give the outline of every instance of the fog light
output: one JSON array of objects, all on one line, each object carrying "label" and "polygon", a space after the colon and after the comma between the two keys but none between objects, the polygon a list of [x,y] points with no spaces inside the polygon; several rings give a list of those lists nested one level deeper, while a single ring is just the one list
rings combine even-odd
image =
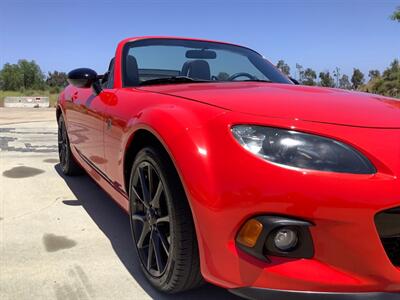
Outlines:
[{"label": "fog light", "polygon": [[255,246],[264,226],[261,223],[255,219],[250,219],[244,224],[238,234],[237,238],[237,242],[245,246],[249,247],[253,247]]},{"label": "fog light", "polygon": [[276,231],[274,238],[274,244],[279,250],[286,251],[290,250],[295,248],[298,242],[298,236],[297,232],[291,229],[287,228],[281,228]]}]

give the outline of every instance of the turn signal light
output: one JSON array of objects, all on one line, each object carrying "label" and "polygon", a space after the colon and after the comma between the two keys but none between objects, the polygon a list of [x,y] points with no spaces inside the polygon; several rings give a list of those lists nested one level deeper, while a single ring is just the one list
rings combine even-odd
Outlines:
[{"label": "turn signal light", "polygon": [[255,219],[250,219],[243,225],[238,234],[237,238],[237,242],[247,247],[253,247],[255,246],[260,235],[262,231],[263,227],[262,223],[258,221]]}]

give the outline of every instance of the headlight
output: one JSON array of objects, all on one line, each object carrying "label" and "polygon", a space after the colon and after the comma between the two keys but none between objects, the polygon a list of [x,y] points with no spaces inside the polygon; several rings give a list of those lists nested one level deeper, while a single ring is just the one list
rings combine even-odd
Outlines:
[{"label": "headlight", "polygon": [[309,134],[298,132],[268,127],[248,125],[239,125],[231,127],[232,132],[237,141],[247,150],[271,162],[278,164],[299,168],[334,172],[360,174],[371,174],[376,173],[376,170],[369,160],[356,150],[349,146],[335,140]]}]

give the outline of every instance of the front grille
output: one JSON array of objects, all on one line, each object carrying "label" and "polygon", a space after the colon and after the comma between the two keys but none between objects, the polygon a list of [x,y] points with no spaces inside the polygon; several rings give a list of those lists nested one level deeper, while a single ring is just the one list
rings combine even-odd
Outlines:
[{"label": "front grille", "polygon": [[376,215],[375,219],[375,223],[384,248],[388,256],[392,263],[396,266],[400,266],[400,207],[396,207],[382,212]]}]

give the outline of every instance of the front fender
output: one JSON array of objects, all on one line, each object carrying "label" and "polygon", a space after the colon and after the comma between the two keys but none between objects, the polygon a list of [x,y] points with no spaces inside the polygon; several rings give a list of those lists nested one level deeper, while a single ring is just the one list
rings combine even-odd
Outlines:
[{"label": "front fender", "polygon": [[[226,112],[216,108],[211,108],[198,103],[194,104],[204,108],[199,110],[188,109],[174,105],[162,105],[143,110],[136,116],[129,120],[128,125],[129,130],[125,136],[123,142],[126,150],[139,130],[146,130],[152,133],[164,147],[168,153],[179,175],[188,199],[194,220],[197,236],[201,261],[205,262],[205,255],[204,251],[206,238],[202,229],[203,222],[207,222],[204,218],[205,214],[204,209],[208,211],[217,200],[215,196],[217,192],[215,176],[212,165],[212,153],[210,145],[211,140],[210,135],[212,128],[219,117],[225,114]],[[201,215],[201,223],[198,217]]]}]

